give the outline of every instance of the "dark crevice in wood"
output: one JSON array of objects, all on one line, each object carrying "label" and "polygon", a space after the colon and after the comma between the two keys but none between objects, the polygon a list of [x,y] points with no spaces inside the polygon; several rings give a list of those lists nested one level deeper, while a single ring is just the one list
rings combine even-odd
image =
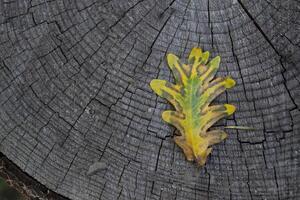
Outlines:
[{"label": "dark crevice in wood", "polygon": [[213,49],[214,47],[214,39],[213,30],[213,26],[211,22],[211,17],[210,4],[210,0],[207,0],[207,4],[208,18],[208,26],[210,27],[210,31],[211,35],[210,33],[211,41],[211,45]]},{"label": "dark crevice in wood", "polygon": [[257,23],[255,19],[244,5],[241,1],[242,0],[237,0],[247,15],[251,20],[255,26],[259,31],[262,35],[263,37],[268,43],[279,57],[279,61],[281,66],[283,69],[282,76],[284,80],[284,85],[289,96],[291,100],[297,109],[300,110],[299,107],[296,102],[294,98],[291,94],[289,88],[288,90],[287,84],[286,86],[287,81],[285,77],[285,72],[287,71],[284,65],[283,64],[282,59],[283,61],[283,57],[277,49],[273,44],[271,41],[262,29],[260,25]]},{"label": "dark crevice in wood", "polygon": [[54,192],[36,180],[31,176],[22,170],[10,160],[5,156],[1,153],[0,154],[0,176],[11,183],[12,184],[11,186],[15,188],[22,193],[25,197],[29,199],[40,200],[69,200],[69,199],[61,195]]},{"label": "dark crevice in wood", "polygon": [[230,29],[228,26],[228,32],[231,44],[231,48],[232,54],[234,58],[235,62],[236,61],[239,71],[238,69],[241,79],[242,83],[245,96],[246,100],[249,101],[248,97],[247,96],[245,83],[244,78],[242,73],[242,69],[240,65],[239,60],[236,54],[235,55],[235,50],[233,40]]}]

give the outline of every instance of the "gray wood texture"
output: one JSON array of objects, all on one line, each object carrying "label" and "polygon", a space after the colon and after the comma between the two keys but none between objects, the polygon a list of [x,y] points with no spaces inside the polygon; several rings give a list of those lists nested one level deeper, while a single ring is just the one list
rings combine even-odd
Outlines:
[{"label": "gray wood texture", "polygon": [[[0,0],[0,150],[20,168],[53,191],[74,200],[119,199],[175,199],[179,200],[220,199],[299,199],[300,107],[300,1],[293,0],[109,0]],[[232,118],[221,121],[219,125],[247,125],[259,129],[254,131],[227,130],[229,137],[224,143],[216,145],[205,167],[200,169],[193,163],[187,162],[180,148],[175,145],[172,139],[175,129],[163,122],[160,116],[162,111],[171,106],[155,95],[148,86],[151,79],[158,78],[173,81],[165,60],[166,53],[171,52],[185,58],[195,45],[222,57],[219,76],[231,75],[237,82],[237,86],[220,96],[216,102],[228,102],[237,106],[237,111]],[[106,168],[88,175],[89,166],[98,161],[103,163]]]}]

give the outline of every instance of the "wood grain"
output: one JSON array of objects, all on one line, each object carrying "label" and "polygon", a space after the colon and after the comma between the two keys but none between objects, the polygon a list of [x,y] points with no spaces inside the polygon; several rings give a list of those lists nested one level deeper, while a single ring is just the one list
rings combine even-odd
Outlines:
[{"label": "wood grain", "polygon": [[[2,0],[0,4],[0,150],[20,168],[50,189],[68,198],[77,200],[116,199],[295,199],[300,196],[299,180],[300,104],[299,70],[300,56],[300,3],[295,0],[171,0],[162,1],[144,0],[48,0],[20,0],[16,1]],[[228,130],[229,137],[225,142],[216,146],[205,167],[201,168],[187,161],[179,148],[173,143],[174,129],[163,122],[160,116],[162,111],[171,107],[166,101],[156,96],[149,87],[150,81],[155,78],[173,81],[165,61],[166,53],[173,53],[184,59],[195,45],[212,52],[212,56],[221,55],[222,61],[217,76],[231,75],[237,83],[235,87],[218,98],[216,103],[231,103],[237,107],[237,111],[231,118],[221,121],[218,125],[246,125],[257,129],[252,131]],[[88,177],[88,168],[97,161],[106,163],[107,168]]]}]

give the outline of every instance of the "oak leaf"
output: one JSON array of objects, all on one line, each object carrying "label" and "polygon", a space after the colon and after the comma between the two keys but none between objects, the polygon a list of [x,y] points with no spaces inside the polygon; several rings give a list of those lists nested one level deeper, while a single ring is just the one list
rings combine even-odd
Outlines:
[{"label": "oak leaf", "polygon": [[210,105],[215,98],[226,90],[235,86],[235,81],[229,77],[214,77],[219,67],[220,61],[220,56],[217,56],[208,63],[209,55],[209,51],[204,52],[199,48],[193,48],[189,55],[187,64],[181,62],[179,58],[173,54],[168,54],[167,59],[168,65],[172,72],[175,80],[175,84],[163,80],[155,79],[151,81],[150,85],[156,94],[167,100],[174,106],[175,110],[167,110],[162,113],[162,119],[175,127],[180,131],[181,135],[174,137],[176,144],[181,147],[188,161],[196,161],[201,167],[205,164],[208,156],[212,150],[212,145],[219,143],[225,139],[228,135],[222,130],[209,130],[217,121],[234,113],[236,109],[235,106],[229,104],[217,105]]}]

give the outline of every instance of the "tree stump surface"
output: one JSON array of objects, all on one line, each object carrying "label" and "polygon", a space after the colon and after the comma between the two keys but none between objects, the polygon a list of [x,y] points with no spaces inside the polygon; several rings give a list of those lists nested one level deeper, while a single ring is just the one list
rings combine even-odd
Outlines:
[{"label": "tree stump surface", "polygon": [[[15,1],[3,0],[0,4],[0,151],[25,172],[54,192],[74,200],[119,199],[180,199],[184,200],[213,199],[296,199],[300,196],[299,160],[300,124],[300,65],[300,2],[295,0],[168,0],[164,1],[154,0],[19,0]],[[228,102],[237,106],[237,112],[230,118],[220,121],[219,125],[243,125],[255,127],[256,131],[226,130],[229,135],[227,140],[215,146],[206,166],[201,168],[186,160],[182,151],[173,141],[174,129],[161,120],[161,112],[171,106],[152,92],[148,83],[155,78],[174,81],[166,64],[165,55],[171,52],[184,59],[195,45],[211,52],[213,56],[220,55],[222,59],[218,76],[230,75],[237,81],[237,85],[219,97],[215,102],[222,103]],[[89,166],[96,162],[102,163],[107,167],[89,174]]]}]

